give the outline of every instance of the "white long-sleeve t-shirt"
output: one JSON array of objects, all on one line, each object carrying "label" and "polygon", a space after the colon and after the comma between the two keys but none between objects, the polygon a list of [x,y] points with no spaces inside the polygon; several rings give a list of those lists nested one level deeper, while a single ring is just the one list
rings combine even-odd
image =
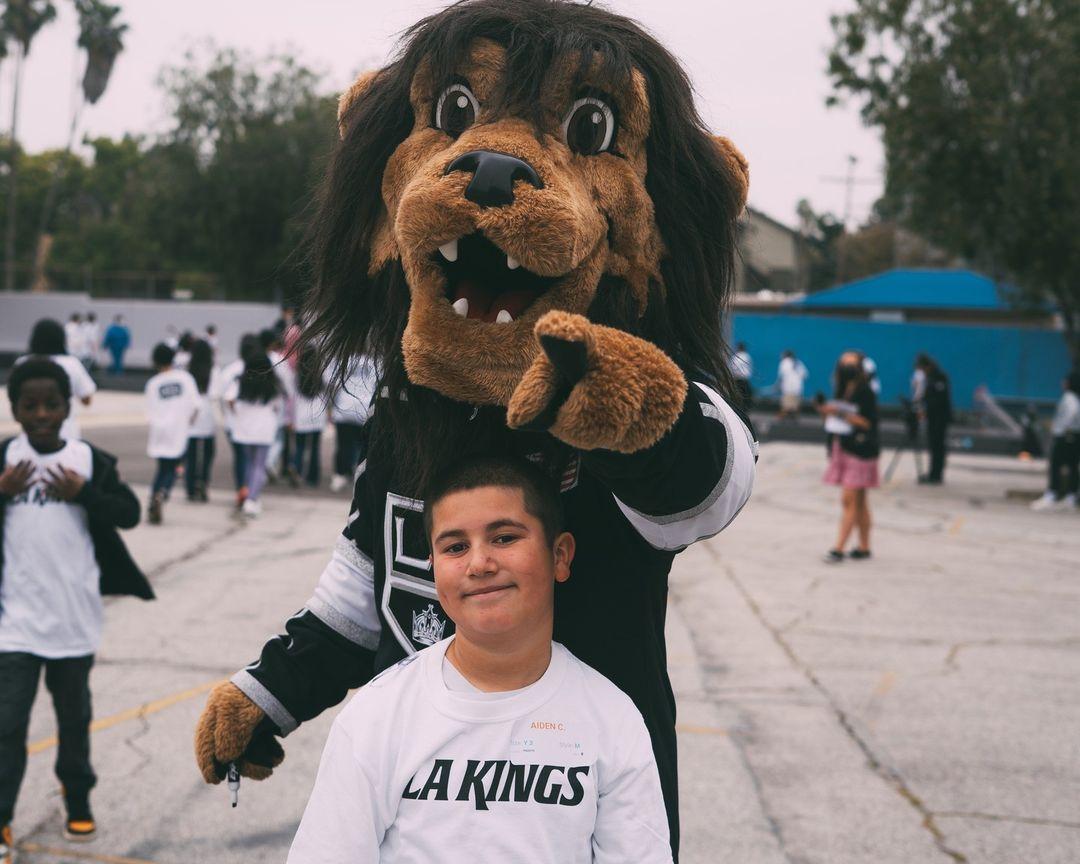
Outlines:
[{"label": "white long-sleeve t-shirt", "polygon": [[1080,396],[1070,390],[1066,390],[1057,404],[1051,425],[1051,433],[1055,436],[1062,436],[1080,432]]},{"label": "white long-sleeve t-shirt", "polygon": [[335,720],[325,748],[316,782],[288,858],[288,864],[401,864],[405,862],[553,864],[671,864],[665,808],[648,732],[633,702],[607,679],[553,642],[550,667],[534,685],[507,694],[473,693],[448,688],[441,670],[449,638],[401,661],[363,687]]}]

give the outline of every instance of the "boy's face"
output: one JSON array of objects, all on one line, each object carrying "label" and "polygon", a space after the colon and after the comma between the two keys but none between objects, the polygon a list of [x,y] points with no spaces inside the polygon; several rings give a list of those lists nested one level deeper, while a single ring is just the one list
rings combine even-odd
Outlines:
[{"label": "boy's face", "polygon": [[432,513],[432,558],[439,601],[460,632],[473,640],[532,635],[537,628],[546,628],[550,639],[552,623],[554,582],[567,580],[574,549],[573,536],[564,532],[551,546],[546,539],[542,523],[525,509],[524,494],[520,489],[493,486],[450,493],[435,504]]},{"label": "boy's face", "polygon": [[63,396],[57,382],[50,378],[29,379],[23,383],[17,402],[13,406],[13,414],[17,422],[21,425],[34,449],[41,451],[57,448],[60,444],[59,431],[70,410],[69,403]]}]

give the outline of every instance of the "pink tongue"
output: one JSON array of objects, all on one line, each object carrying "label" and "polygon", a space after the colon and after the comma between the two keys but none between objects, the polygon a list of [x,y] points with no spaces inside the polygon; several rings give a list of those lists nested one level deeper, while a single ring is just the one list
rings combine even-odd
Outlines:
[{"label": "pink tongue", "polygon": [[505,310],[516,320],[536,298],[536,293],[525,289],[519,289],[495,295],[484,285],[467,278],[456,283],[451,303],[464,297],[468,302],[468,318],[493,322],[500,311]]}]

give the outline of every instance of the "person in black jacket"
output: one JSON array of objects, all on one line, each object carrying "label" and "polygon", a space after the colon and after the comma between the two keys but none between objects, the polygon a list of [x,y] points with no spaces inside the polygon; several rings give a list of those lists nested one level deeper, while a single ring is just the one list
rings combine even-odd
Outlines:
[{"label": "person in black jacket", "polygon": [[921,418],[925,419],[930,462],[929,472],[919,478],[919,482],[937,485],[943,482],[947,448],[946,443],[948,425],[952,422],[952,406],[949,379],[933,358],[921,352],[916,359],[916,405]]},{"label": "person in black jacket", "polygon": [[102,593],[125,593],[152,600],[153,590],[128,553],[115,529],[137,525],[140,513],[137,497],[120,479],[112,457],[80,440],[63,440],[59,431],[70,410],[71,387],[65,370],[47,358],[32,358],[14,368],[7,386],[13,412],[24,433],[0,443],[0,743],[0,861],[7,860],[13,846],[11,819],[26,764],[26,739],[31,709],[42,670],[57,713],[59,746],[55,772],[63,787],[67,816],[65,830],[70,839],[89,839],[96,831],[88,795],[96,780],[89,758],[90,695],[88,677],[102,633]]},{"label": "person in black jacket", "polygon": [[826,419],[830,459],[823,482],[841,487],[842,513],[835,546],[825,555],[826,562],[835,563],[843,561],[845,548],[853,530],[857,530],[858,544],[849,554],[850,559],[859,560],[871,557],[870,541],[871,517],[868,500],[868,490],[879,486],[878,459],[880,453],[877,400],[860,352],[850,351],[844,353],[838,362],[834,375],[835,388],[834,399],[821,405],[818,410]]}]

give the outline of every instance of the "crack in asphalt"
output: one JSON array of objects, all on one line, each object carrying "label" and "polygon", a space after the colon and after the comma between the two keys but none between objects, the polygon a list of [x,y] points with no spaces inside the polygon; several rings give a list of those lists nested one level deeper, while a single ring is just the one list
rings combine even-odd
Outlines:
[{"label": "crack in asphalt", "polygon": [[[751,783],[758,806],[767,828],[777,845],[778,851],[789,864],[803,864],[802,860],[793,858],[788,848],[782,827],[770,807],[765,792],[764,785],[749,755],[748,748],[753,723],[749,716],[737,708],[739,721],[728,727],[728,738],[732,743],[739,760]],[[717,689],[712,680],[712,675],[702,675],[699,698],[716,706],[722,703],[730,707],[734,707]],[[703,660],[712,655],[701,642],[695,630],[688,623],[686,629],[695,653],[703,672],[709,671]],[[682,593],[679,588],[669,583],[669,592],[676,606],[682,607]]]},{"label": "crack in asphalt", "polygon": [[960,671],[958,660],[959,653],[967,648],[986,647],[999,647],[1003,646],[1037,648],[1063,648],[1080,647],[1080,638],[1074,637],[1068,637],[1060,639],[1040,640],[987,639],[981,640],[968,640],[952,644],[943,662],[946,674]]},{"label": "crack in asphalt", "polygon": [[935,815],[908,785],[901,774],[894,768],[887,765],[855,727],[853,722],[835,697],[807,664],[802,661],[777,627],[770,623],[759,605],[728,564],[722,560],[717,552],[707,545],[706,549],[741,596],[754,616],[769,633],[791,663],[823,697],[843,730],[864,755],[871,770],[903,798],[920,815],[922,827],[929,833],[940,852],[958,864],[965,864],[969,860],[966,855],[950,846],[941,828],[936,824]]},{"label": "crack in asphalt", "polygon": [[1076,822],[1035,817],[1013,816],[1009,815],[959,811],[938,811],[934,814],[939,818],[976,819],[1004,823],[1013,823],[1052,827],[1059,827],[1073,829],[1080,829],[1080,822]]}]

